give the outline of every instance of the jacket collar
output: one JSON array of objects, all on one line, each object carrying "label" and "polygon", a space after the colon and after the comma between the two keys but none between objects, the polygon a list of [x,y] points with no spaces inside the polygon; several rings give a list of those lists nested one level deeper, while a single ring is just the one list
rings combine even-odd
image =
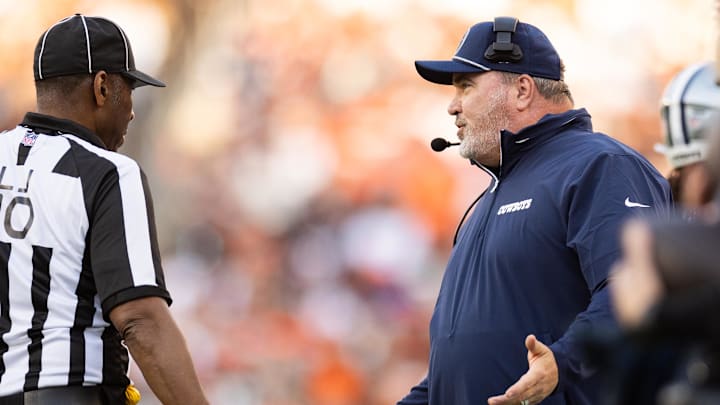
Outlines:
[{"label": "jacket collar", "polygon": [[89,129],[73,121],[33,112],[27,112],[20,126],[32,129],[34,132],[54,136],[65,134],[72,134],[96,146],[106,149],[108,149],[99,137]]},{"label": "jacket collar", "polygon": [[567,128],[572,128],[592,132],[592,124],[590,114],[583,108],[579,109],[571,110],[558,114],[548,114],[543,117],[536,123],[524,128],[516,133],[505,130],[501,131],[501,152],[502,156],[501,167],[501,173],[506,173],[521,157],[524,152],[543,143],[552,138],[559,135]]}]

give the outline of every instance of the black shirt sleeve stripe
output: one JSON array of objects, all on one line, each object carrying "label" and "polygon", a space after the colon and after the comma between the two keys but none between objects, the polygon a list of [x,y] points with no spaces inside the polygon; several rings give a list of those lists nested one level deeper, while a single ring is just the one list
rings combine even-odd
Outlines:
[{"label": "black shirt sleeve stripe", "polygon": [[[154,206],[150,190],[145,173],[141,169],[141,176],[147,210],[148,221],[153,263],[155,268],[156,284],[164,289],[165,289],[165,285],[164,274],[162,270],[161,258],[157,241],[157,233],[154,212]],[[171,305],[172,301],[168,292],[164,298],[168,301],[168,305]]]}]

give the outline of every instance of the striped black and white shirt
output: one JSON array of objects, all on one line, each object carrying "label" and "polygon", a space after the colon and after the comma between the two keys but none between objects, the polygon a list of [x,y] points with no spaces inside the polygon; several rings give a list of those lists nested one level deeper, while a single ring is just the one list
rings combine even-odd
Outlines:
[{"label": "striped black and white shirt", "polygon": [[159,296],[171,302],[165,286],[157,245],[152,203],[145,177],[137,163],[128,157],[107,150],[98,136],[77,123],[29,112],[20,126],[0,134],[0,295],[0,396],[46,387],[72,385],[96,385],[127,386],[128,355],[118,333],[109,322],[109,312],[119,304],[147,296]]}]

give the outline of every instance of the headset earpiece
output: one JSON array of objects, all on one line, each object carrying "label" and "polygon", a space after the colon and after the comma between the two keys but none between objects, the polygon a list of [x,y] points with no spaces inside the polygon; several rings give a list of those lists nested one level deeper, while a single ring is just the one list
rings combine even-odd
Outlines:
[{"label": "headset earpiece", "polygon": [[487,49],[484,55],[486,59],[496,62],[501,62],[510,63],[519,62],[523,57],[523,53],[519,46],[512,42],[512,35],[516,30],[518,19],[514,17],[497,17],[494,19],[493,30],[496,34],[496,40]]}]

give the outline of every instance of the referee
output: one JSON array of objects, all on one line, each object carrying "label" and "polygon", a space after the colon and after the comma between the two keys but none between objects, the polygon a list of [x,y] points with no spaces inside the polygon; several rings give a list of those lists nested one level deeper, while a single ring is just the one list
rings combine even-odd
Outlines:
[{"label": "referee", "polygon": [[182,335],[167,309],[172,299],[165,287],[158,250],[151,198],[143,172],[134,160],[114,152],[122,145],[129,122],[133,119],[132,90],[145,85],[164,87],[163,83],[136,69],[130,43],[122,29],[107,19],[77,14],[55,23],[39,38],[33,59],[38,113],[27,113],[21,125],[0,135],[0,337],[0,404],[121,404],[137,402],[137,393],[127,377],[129,350],[156,396],[165,404],[207,404]]}]

